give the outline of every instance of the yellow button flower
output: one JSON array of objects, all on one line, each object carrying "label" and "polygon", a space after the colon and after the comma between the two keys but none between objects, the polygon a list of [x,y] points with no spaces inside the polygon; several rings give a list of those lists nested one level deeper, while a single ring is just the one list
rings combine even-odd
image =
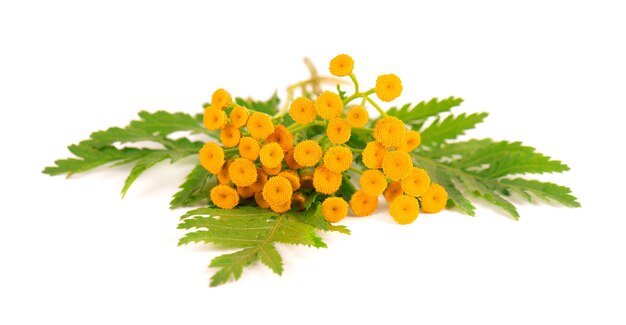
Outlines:
[{"label": "yellow button flower", "polygon": [[228,170],[229,165],[234,161],[234,159],[230,159],[228,160],[227,160],[218,174],[216,174],[217,179],[219,184],[223,184],[226,185],[230,183],[230,178]]},{"label": "yellow button flower", "polygon": [[378,98],[385,102],[389,102],[401,95],[403,89],[401,81],[399,77],[394,74],[379,75],[376,81],[375,91]]},{"label": "yellow button flower", "polygon": [[293,120],[301,124],[307,124],[314,121],[316,117],[316,113],[313,102],[311,99],[303,97],[298,97],[291,103],[289,113]]},{"label": "yellow button flower", "polygon": [[382,166],[383,159],[387,153],[387,149],[382,145],[374,141],[372,141],[367,143],[361,154],[362,154],[362,161],[365,166],[371,169],[381,168]]},{"label": "yellow button flower", "polygon": [[422,196],[430,185],[430,178],[427,172],[423,168],[414,167],[410,175],[405,178],[401,180],[401,185],[404,192],[409,195],[416,197]]},{"label": "yellow button flower", "polygon": [[262,192],[255,192],[254,195],[255,202],[256,202],[258,206],[264,209],[270,208],[269,203],[267,203],[263,197]]},{"label": "yellow button flower", "polygon": [[324,160],[324,164],[329,170],[340,173],[349,169],[353,161],[353,156],[352,151],[348,148],[340,146],[335,146],[328,149],[324,155],[323,160]]},{"label": "yellow button flower", "polygon": [[284,125],[274,125],[274,132],[266,138],[266,142],[270,143],[274,142],[279,144],[285,154],[287,152],[293,147],[294,137],[287,129]]},{"label": "yellow button flower", "polygon": [[215,143],[211,142],[203,145],[203,146],[199,152],[199,156],[201,164],[206,170],[213,174],[218,174],[221,170],[224,164],[225,160],[224,152],[222,148]]},{"label": "yellow button flower", "polygon": [[279,164],[277,167],[271,168],[267,166],[263,165],[262,164],[262,169],[269,175],[277,175],[281,172],[282,168],[282,164]]},{"label": "yellow button flower", "polygon": [[300,178],[301,188],[306,188],[310,189],[314,188],[313,183],[313,179],[314,173],[310,171],[304,171],[300,173]]},{"label": "yellow button flower", "polygon": [[265,200],[270,206],[280,206],[291,202],[291,198],[293,191],[291,184],[287,179],[281,176],[274,176],[267,181],[263,189],[262,193]]},{"label": "yellow button flower", "polygon": [[319,116],[325,119],[331,119],[335,117],[339,117],[341,115],[343,108],[343,102],[338,94],[329,91],[325,91],[315,100],[314,105],[316,111]]},{"label": "yellow button flower", "polygon": [[287,179],[290,183],[292,187],[293,191],[297,191],[300,187],[301,186],[299,177],[296,173],[289,171],[283,171],[278,174],[278,175],[283,177]]},{"label": "yellow button flower", "polygon": [[231,104],[232,100],[232,98],[230,94],[225,90],[221,88],[220,88],[213,93],[211,101],[211,106],[215,107],[217,109],[222,109],[222,110],[226,108]]},{"label": "yellow button flower", "polygon": [[351,74],[354,66],[354,62],[352,58],[348,55],[344,54],[340,54],[333,58],[330,62],[329,70],[333,75],[341,77],[342,76],[347,76]]},{"label": "yellow button flower", "polygon": [[236,186],[236,190],[237,192],[241,197],[245,199],[250,198],[254,195],[255,191],[250,187],[246,187]]},{"label": "yellow button flower", "polygon": [[357,190],[352,196],[350,202],[350,206],[355,215],[361,217],[370,215],[377,209],[378,205],[378,197],[369,195],[362,190]]},{"label": "yellow button flower", "polygon": [[284,158],[284,154],[282,149],[280,145],[275,142],[267,143],[261,148],[260,153],[260,160],[263,166],[270,168],[275,168],[281,165]]},{"label": "yellow button flower", "polygon": [[251,137],[243,137],[240,141],[239,146],[239,150],[240,156],[254,162],[259,156],[260,146],[257,140]]},{"label": "yellow button flower", "polygon": [[229,175],[233,183],[239,186],[249,186],[254,183],[257,179],[257,172],[256,167],[253,162],[247,159],[243,158],[238,158],[233,161],[229,167]]},{"label": "yellow button flower", "polygon": [[205,127],[209,130],[218,130],[224,127],[227,122],[227,118],[226,114],[223,110],[219,109],[210,106],[205,108],[204,112],[203,121]]},{"label": "yellow button flower", "polygon": [[383,145],[387,147],[395,147],[400,145],[405,136],[406,132],[406,127],[404,123],[399,118],[388,116],[390,117],[384,117],[378,120],[375,125],[373,133],[374,138]]},{"label": "yellow button flower", "polygon": [[297,192],[292,195],[291,202],[291,207],[296,209],[297,211],[301,211],[305,209],[306,197],[303,193],[299,192]]},{"label": "yellow button flower", "polygon": [[406,152],[410,152],[417,148],[421,142],[421,136],[419,132],[414,130],[411,130],[406,133],[404,138],[401,142],[397,147],[397,149]]},{"label": "yellow button flower", "polygon": [[419,212],[419,205],[417,199],[414,197],[406,195],[400,195],[392,201],[389,207],[389,212],[390,214],[398,224],[409,224],[413,222],[417,219]]},{"label": "yellow button flower", "polygon": [[230,114],[230,123],[234,126],[238,128],[244,127],[247,123],[249,116],[248,110],[242,106],[236,105],[232,110]]},{"label": "yellow button flower", "polygon": [[361,187],[361,190],[367,194],[373,196],[377,196],[381,195],[387,186],[387,180],[385,176],[382,172],[377,169],[369,169],[362,173],[359,180],[359,183]]},{"label": "yellow button flower", "polygon": [[343,198],[337,197],[328,197],[323,201],[322,206],[322,214],[325,218],[326,221],[331,222],[337,222],[343,219],[347,216],[348,210],[348,204]]},{"label": "yellow button flower", "polygon": [[351,126],[356,128],[360,128],[364,127],[369,120],[369,112],[361,105],[350,108],[346,114],[346,118],[348,122]]},{"label": "yellow button flower", "polygon": [[351,135],[351,127],[349,123],[345,120],[341,118],[337,117],[331,119],[327,127],[327,135],[331,143],[336,144],[342,144],[346,142],[350,139]]},{"label": "yellow button flower", "polygon": [[284,213],[290,210],[291,208],[291,201],[289,201],[283,204],[269,204],[271,209],[275,212],[278,213]]},{"label": "yellow button flower", "polygon": [[269,115],[262,113],[258,112],[254,112],[248,119],[247,127],[248,131],[254,138],[259,139],[265,139],[274,132],[274,126]]},{"label": "yellow button flower", "polygon": [[220,139],[225,148],[232,148],[237,146],[238,145],[241,138],[241,131],[237,128],[231,125],[227,125],[221,130],[220,135]]},{"label": "yellow button flower", "polygon": [[412,161],[410,157],[406,152],[398,151],[393,151],[387,153],[383,159],[382,167],[385,175],[395,181],[399,181],[410,175],[412,171],[413,166]]},{"label": "yellow button flower", "polygon": [[239,201],[239,196],[236,190],[229,186],[225,185],[217,185],[211,189],[210,194],[211,201],[217,206],[223,209],[231,209],[238,205]]},{"label": "yellow button flower", "polygon": [[297,162],[294,157],[294,150],[293,148],[287,152],[285,156],[285,161],[288,167],[289,168],[295,170],[302,168],[303,166],[298,163]]},{"label": "yellow button flower", "polygon": [[387,202],[390,203],[397,197],[403,194],[403,190],[401,184],[402,183],[398,181],[394,181],[394,182],[389,183],[386,189],[383,194]]},{"label": "yellow button flower", "polygon": [[297,163],[305,167],[311,167],[318,163],[322,156],[322,149],[320,145],[316,141],[310,140],[306,140],[297,144],[294,149],[294,158]]},{"label": "yellow button flower", "polygon": [[324,166],[319,166],[314,170],[313,181],[313,185],[316,191],[320,193],[329,195],[334,193],[340,188],[342,181],[342,174],[334,172],[328,169]]},{"label": "yellow button flower", "polygon": [[445,208],[448,198],[448,193],[443,187],[438,184],[433,183],[420,198],[421,203],[423,211],[427,213],[436,213],[441,211]]}]

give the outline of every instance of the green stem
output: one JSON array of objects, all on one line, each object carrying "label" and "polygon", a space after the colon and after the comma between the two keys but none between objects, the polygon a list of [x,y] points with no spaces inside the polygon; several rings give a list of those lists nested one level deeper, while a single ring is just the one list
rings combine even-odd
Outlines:
[{"label": "green stem", "polygon": [[316,126],[321,126],[326,124],[326,122],[324,121],[315,121],[304,125],[296,123],[295,123],[291,126],[286,129],[292,133],[293,133],[304,130],[311,127]]},{"label": "green stem", "polygon": [[352,166],[350,166],[349,169],[350,170],[359,174],[362,174],[363,172],[363,171]]},{"label": "green stem", "polygon": [[344,100],[343,102],[344,106],[348,104],[353,100],[357,98],[364,97],[365,97],[375,92],[375,89],[373,88],[365,92],[356,92],[352,95],[345,99]]},{"label": "green stem", "polygon": [[359,93],[359,85],[355,75],[353,74],[355,73],[351,73],[349,76],[352,81],[353,81],[355,88],[355,93]]},{"label": "green stem", "polygon": [[368,96],[367,100],[371,105],[375,107],[378,112],[380,113],[382,117],[387,117],[387,115],[385,111],[374,101],[370,98]]}]

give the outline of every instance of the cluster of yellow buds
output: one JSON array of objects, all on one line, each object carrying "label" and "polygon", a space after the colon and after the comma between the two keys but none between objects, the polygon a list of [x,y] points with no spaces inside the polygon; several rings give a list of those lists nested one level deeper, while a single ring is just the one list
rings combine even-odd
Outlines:
[{"label": "cluster of yellow buds", "polygon": [[[211,188],[210,197],[213,204],[224,209],[232,209],[243,201],[281,213],[294,209],[304,210],[306,197],[315,191],[323,197],[322,213],[329,222],[337,222],[346,217],[350,208],[355,216],[372,215],[378,207],[381,194],[389,204],[389,213],[399,224],[409,224],[417,218],[420,208],[423,212],[434,213],[441,211],[447,203],[447,193],[442,186],[432,183],[426,171],[414,165],[409,153],[419,146],[421,138],[418,131],[408,129],[400,119],[388,115],[370,96],[374,94],[383,102],[389,102],[401,95],[402,81],[394,74],[379,75],[374,88],[360,93],[358,82],[353,72],[354,62],[350,56],[342,54],[331,60],[329,70],[336,77],[350,77],[356,87],[353,95],[345,97],[336,92],[325,91],[320,94],[298,97],[289,103],[289,115],[294,122],[287,126],[275,122],[282,115],[272,116],[234,103],[230,94],[225,89],[219,89],[213,93],[210,106],[204,109],[204,126],[210,130],[219,130],[221,145],[211,142],[205,144],[199,154],[202,166],[216,177],[219,184]],[[358,190],[354,189],[348,202],[336,192],[351,179],[346,175],[350,172],[360,174]],[[348,144],[354,130],[367,133],[370,140],[362,149]],[[313,139],[306,138],[306,129],[316,126],[324,128],[326,132]],[[365,106],[369,102],[381,115],[375,121],[371,121]],[[360,105],[350,105],[355,99],[361,99]],[[360,163],[354,158],[360,156]]]}]

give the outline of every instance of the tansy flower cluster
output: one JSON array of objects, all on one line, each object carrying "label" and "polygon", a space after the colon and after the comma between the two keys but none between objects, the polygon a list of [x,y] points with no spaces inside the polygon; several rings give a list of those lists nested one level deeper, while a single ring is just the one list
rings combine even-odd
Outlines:
[{"label": "tansy flower cluster", "polygon": [[[418,131],[412,130],[396,117],[388,116],[374,99],[373,95],[383,102],[389,102],[401,95],[403,87],[400,78],[393,74],[380,75],[376,80],[375,87],[361,92],[354,71],[354,61],[349,55],[341,54],[331,60],[329,70],[336,77],[350,77],[356,90],[349,97],[342,92],[324,91],[316,95],[306,94],[291,101],[285,110],[273,116],[236,104],[227,90],[219,89],[212,94],[211,104],[205,107],[203,122],[207,129],[219,132],[220,144],[212,142],[206,143],[199,152],[200,162],[205,169],[216,177],[218,183],[210,191],[210,199],[217,207],[230,210],[241,204],[255,205],[281,213],[293,210],[303,210],[309,197],[320,198],[323,217],[330,222],[339,222],[351,212],[357,217],[369,216],[377,210],[381,195],[389,206],[389,213],[398,224],[411,224],[418,216],[419,212],[436,213],[445,208],[448,194],[443,187],[432,182],[426,170],[414,165],[410,153],[418,147],[421,139]],[[351,140],[354,131],[368,136],[366,143]],[[371,105],[381,116],[371,120],[365,105]]]}]

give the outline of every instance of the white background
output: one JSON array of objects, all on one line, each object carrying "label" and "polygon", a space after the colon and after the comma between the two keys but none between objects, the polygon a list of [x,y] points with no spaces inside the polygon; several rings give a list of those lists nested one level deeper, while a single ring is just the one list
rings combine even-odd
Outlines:
[{"label": "white background", "polygon": [[[504,1],[416,4],[388,1],[370,2],[311,1],[302,3],[266,1],[172,2],[1,1],[0,10],[1,203],[0,222],[0,324],[181,324],[270,322],[284,324],[382,323],[467,324],[626,324],[625,218],[623,199],[624,170],[622,158],[624,94],[626,89],[625,12],[616,1],[527,1],[506,5]],[[68,179],[41,175],[41,168],[69,154],[64,147],[87,137],[91,131],[125,125],[141,109],[198,112],[213,90],[222,86],[235,95],[266,98],[277,88],[283,97],[285,85],[308,77],[300,59],[309,55],[323,71],[334,54],[346,52],[354,56],[360,83],[371,86],[378,74],[394,72],[402,78],[405,92],[394,104],[453,95],[467,99],[458,112],[488,111],[492,115],[471,136],[521,141],[571,165],[572,172],[540,178],[571,186],[583,205],[580,210],[522,203],[519,223],[482,204],[475,219],[453,211],[421,216],[412,226],[398,226],[382,207],[376,216],[343,221],[353,232],[353,236],[325,235],[329,249],[280,246],[285,262],[285,274],[278,278],[260,264],[245,270],[241,281],[208,289],[209,259],[225,251],[201,246],[177,247],[177,218],[184,210],[168,211],[169,198],[193,164],[191,159],[171,167],[166,162],[142,176],[123,201],[118,195],[128,168],[101,169]]]}]

